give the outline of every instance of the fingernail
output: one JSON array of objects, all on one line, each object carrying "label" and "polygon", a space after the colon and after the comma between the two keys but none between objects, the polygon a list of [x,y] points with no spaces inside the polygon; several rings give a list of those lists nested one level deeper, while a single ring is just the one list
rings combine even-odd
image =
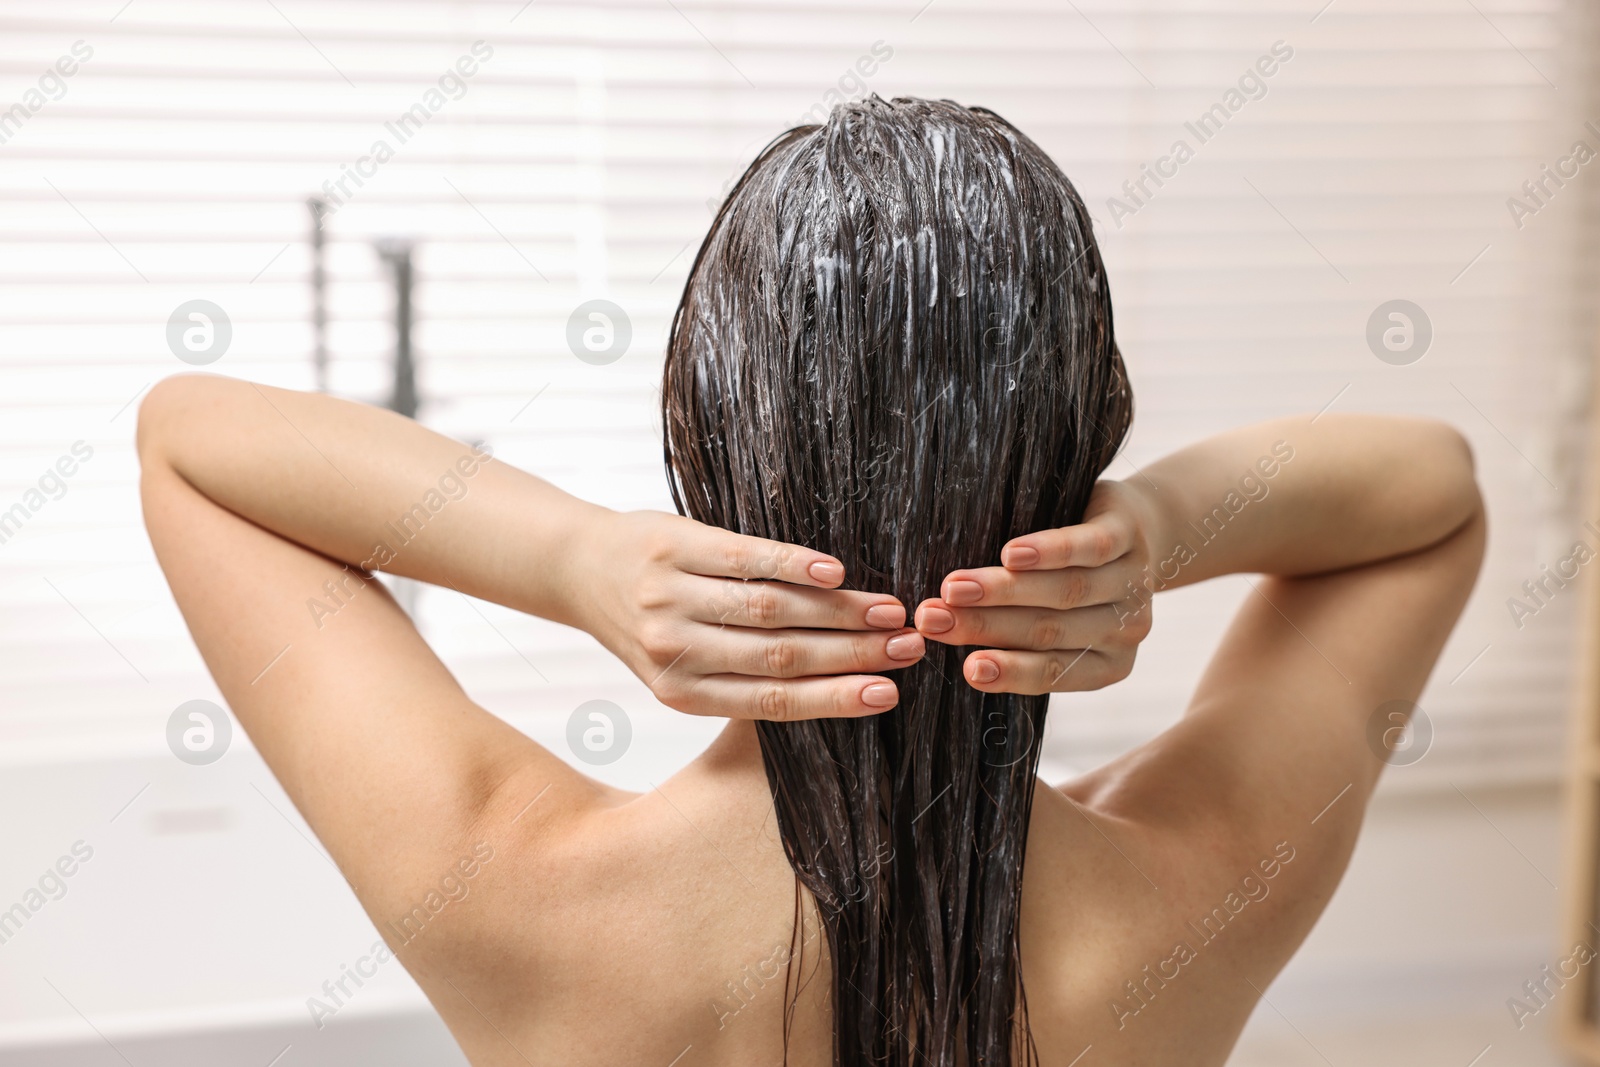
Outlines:
[{"label": "fingernail", "polygon": [[980,659],[973,662],[968,671],[969,679],[975,683],[986,684],[995,681],[999,676],[999,668],[993,661],[986,659]]},{"label": "fingernail", "polygon": [[1010,568],[1021,568],[1034,566],[1039,562],[1040,556],[1036,549],[1026,546],[1011,546],[1002,550],[1001,557],[1003,565]]},{"label": "fingernail", "polygon": [[922,610],[918,628],[924,632],[936,634],[946,632],[954,628],[955,618],[951,612],[939,607],[927,607]]},{"label": "fingernail", "polygon": [[924,640],[920,634],[914,633],[908,633],[891,638],[886,644],[886,651],[891,658],[902,660],[908,660],[918,658],[923,654],[925,646]]},{"label": "fingernail", "polygon": [[871,707],[886,708],[894,706],[898,700],[897,686],[888,682],[876,682],[865,687],[860,695],[863,703]]},{"label": "fingernail", "polygon": [[882,628],[897,629],[904,625],[905,619],[905,609],[903,605],[895,604],[880,604],[869,608],[866,613],[866,620],[869,625]]},{"label": "fingernail", "polygon": [[955,580],[947,582],[941,592],[941,598],[950,603],[958,606],[976,604],[982,599],[984,591],[982,586],[978,582],[967,580]]},{"label": "fingernail", "polygon": [[829,561],[818,561],[809,566],[808,573],[817,581],[831,584],[841,582],[844,576],[844,569],[841,563]]}]

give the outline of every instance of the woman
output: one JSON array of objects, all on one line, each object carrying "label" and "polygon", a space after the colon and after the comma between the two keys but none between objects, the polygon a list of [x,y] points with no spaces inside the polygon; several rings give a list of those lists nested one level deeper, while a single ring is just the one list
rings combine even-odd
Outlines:
[{"label": "woman", "polygon": [[[1472,587],[1485,528],[1468,449],[1455,431],[1423,420],[1328,414],[1238,429],[1179,451],[1124,481],[1097,481],[1125,435],[1131,407],[1113,336],[1108,284],[1080,200],[1045,154],[996,115],[940,102],[870,99],[769,145],[722,208],[691,273],[669,343],[663,394],[668,465],[682,516],[611,513],[387,412],[328,398],[196,375],[167,379],[143,403],[139,429],[146,525],[180,607],[230,707],[474,1064],[1222,1064],[1261,993],[1314,924],[1344,870],[1382,763],[1369,724],[1417,697]],[[731,719],[708,751],[660,787],[638,795],[598,785],[470,701],[369,571],[376,568],[449,587],[589,631],[676,710]],[[1098,688],[1126,677],[1162,590],[1233,572],[1261,572],[1179,723],[1147,744],[1072,782],[1036,783],[1046,693]]]}]

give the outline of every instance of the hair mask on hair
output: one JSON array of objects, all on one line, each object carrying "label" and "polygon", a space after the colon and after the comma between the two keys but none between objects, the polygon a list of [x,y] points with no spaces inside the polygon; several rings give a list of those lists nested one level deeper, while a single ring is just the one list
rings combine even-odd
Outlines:
[{"label": "hair mask on hair", "polygon": [[[937,593],[942,576],[959,567],[991,565],[1011,537],[1079,522],[1096,479],[1117,451],[1131,421],[1131,396],[1114,338],[1109,289],[1086,210],[1069,181],[1041,149],[993,112],[907,97],[886,102],[874,95],[780,136],[751,165],[722,207],[698,255],[672,326],[663,385],[666,463],[677,507],[702,523],[815,548],[841,559],[854,585],[914,603]],[[781,836],[796,877],[819,911],[831,966],[836,1065],[999,1065],[1037,1058],[1026,1028],[1017,933],[1025,842],[1048,698],[982,694],[965,683],[960,667],[970,650],[931,643],[924,660],[894,673],[902,697],[896,709],[868,718],[756,724]]]}]

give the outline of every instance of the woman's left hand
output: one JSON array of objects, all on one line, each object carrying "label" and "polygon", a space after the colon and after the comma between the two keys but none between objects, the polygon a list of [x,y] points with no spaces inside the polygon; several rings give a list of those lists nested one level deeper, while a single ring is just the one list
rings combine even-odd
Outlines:
[{"label": "woman's left hand", "polygon": [[839,559],[804,547],[741,535],[676,515],[646,511],[619,513],[592,508],[593,519],[581,538],[573,587],[574,621],[620,658],[666,706],[695,715],[781,720],[882,714],[899,701],[898,687],[884,672],[909,667],[923,657],[926,642],[915,630],[905,628],[906,608],[893,596],[839,588],[846,575]]},{"label": "woman's left hand", "polygon": [[1150,632],[1154,583],[1149,568],[1153,507],[1143,492],[1124,482],[1102,481],[1095,486],[1082,524],[1016,537],[1001,549],[1002,566],[952,571],[942,582],[940,597],[923,601],[915,612],[915,625],[927,639],[949,644],[985,646],[966,657],[963,674],[970,685],[985,692],[1029,694],[1100,689],[1130,674],[1138,646]]}]

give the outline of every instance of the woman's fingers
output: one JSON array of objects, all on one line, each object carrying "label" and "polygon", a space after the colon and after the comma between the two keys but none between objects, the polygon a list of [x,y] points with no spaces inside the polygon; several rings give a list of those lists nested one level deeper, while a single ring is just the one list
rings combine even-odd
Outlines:
[{"label": "woman's fingers", "polygon": [[704,676],[725,673],[780,679],[879,672],[911,666],[925,655],[925,639],[914,630],[885,633],[698,627],[688,634],[683,651],[674,653],[670,647],[655,652],[659,662],[671,653],[677,669]]},{"label": "woman's fingers", "polygon": [[[699,678],[678,710],[718,717],[788,721],[833,717],[859,717],[881,713],[893,707],[899,699],[897,686],[887,678],[857,675],[841,677],[802,678],[783,680],[726,674]],[[673,700],[667,700],[670,706],[679,707]]]},{"label": "woman's fingers", "polygon": [[943,582],[940,597],[918,606],[915,630],[904,630],[906,608],[891,596],[836,589],[846,577],[841,561],[807,548],[696,524],[696,532],[655,555],[703,585],[694,595],[672,594],[684,620],[700,624],[669,640],[644,643],[650,659],[663,669],[653,688],[668,705],[708,715],[783,720],[876,714],[899,702],[895,683],[872,674],[913,665],[925,655],[924,637],[952,645],[992,646],[970,655],[963,666],[968,684],[987,692],[1037,693],[1098,688],[1125,677],[1150,621],[1138,588],[1137,524],[1119,510],[1090,508],[1090,518],[1076,526],[1013,538],[1002,550],[1002,566],[954,571]]},{"label": "woman's fingers", "polygon": [[714,527],[698,524],[697,534],[688,540],[676,561],[681,568],[692,573],[716,577],[781,581],[806,586],[833,588],[841,584],[845,576],[843,564],[832,556],[799,546],[734,533]]},{"label": "woman's fingers", "polygon": [[690,576],[680,580],[693,583],[702,596],[686,596],[687,615],[695,621],[719,625],[765,628],[818,628],[848,630],[889,630],[902,628],[906,622],[906,608],[892,596],[848,590],[821,589],[776,582],[718,579]]},{"label": "woman's fingers", "polygon": [[919,632],[930,639],[949,645],[975,645],[1027,651],[1048,651],[1091,647],[1120,647],[1137,644],[1149,632],[1140,615],[1120,612],[1120,605],[1100,605],[1063,611],[1015,607],[983,608],[957,608],[937,599],[922,602],[914,618]]},{"label": "woman's fingers", "polygon": [[1113,653],[1087,648],[1040,652],[1023,652],[987,649],[969,655],[963,666],[963,674],[969,684],[984,692],[1036,695],[1053,692],[1086,691],[1102,688],[1125,678],[1131,669],[1133,654],[1131,649]]},{"label": "woman's fingers", "polygon": [[1055,570],[1015,571],[1001,566],[953,571],[942,581],[940,595],[947,604],[960,607],[1024,606],[1062,610],[1125,600],[1134,594],[1129,585],[1140,577],[1131,561],[1125,566],[1121,560],[1102,567],[1069,567]]},{"label": "woman's fingers", "polygon": [[1122,512],[1108,511],[1076,526],[1036,532],[1010,540],[1001,550],[1001,564],[1011,570],[1055,570],[1066,567],[1098,567],[1117,559],[1134,547],[1136,532],[1133,522]]},{"label": "woman's fingers", "polygon": [[875,673],[909,667],[925,655],[925,638],[905,628],[906,608],[893,596],[838,589],[846,575],[840,560],[801,546],[737,534],[672,515],[651,518],[638,546],[647,565],[631,596],[627,646],[629,664],[664,704],[686,712],[716,716],[781,720],[877,714],[899,702],[896,683]]}]

